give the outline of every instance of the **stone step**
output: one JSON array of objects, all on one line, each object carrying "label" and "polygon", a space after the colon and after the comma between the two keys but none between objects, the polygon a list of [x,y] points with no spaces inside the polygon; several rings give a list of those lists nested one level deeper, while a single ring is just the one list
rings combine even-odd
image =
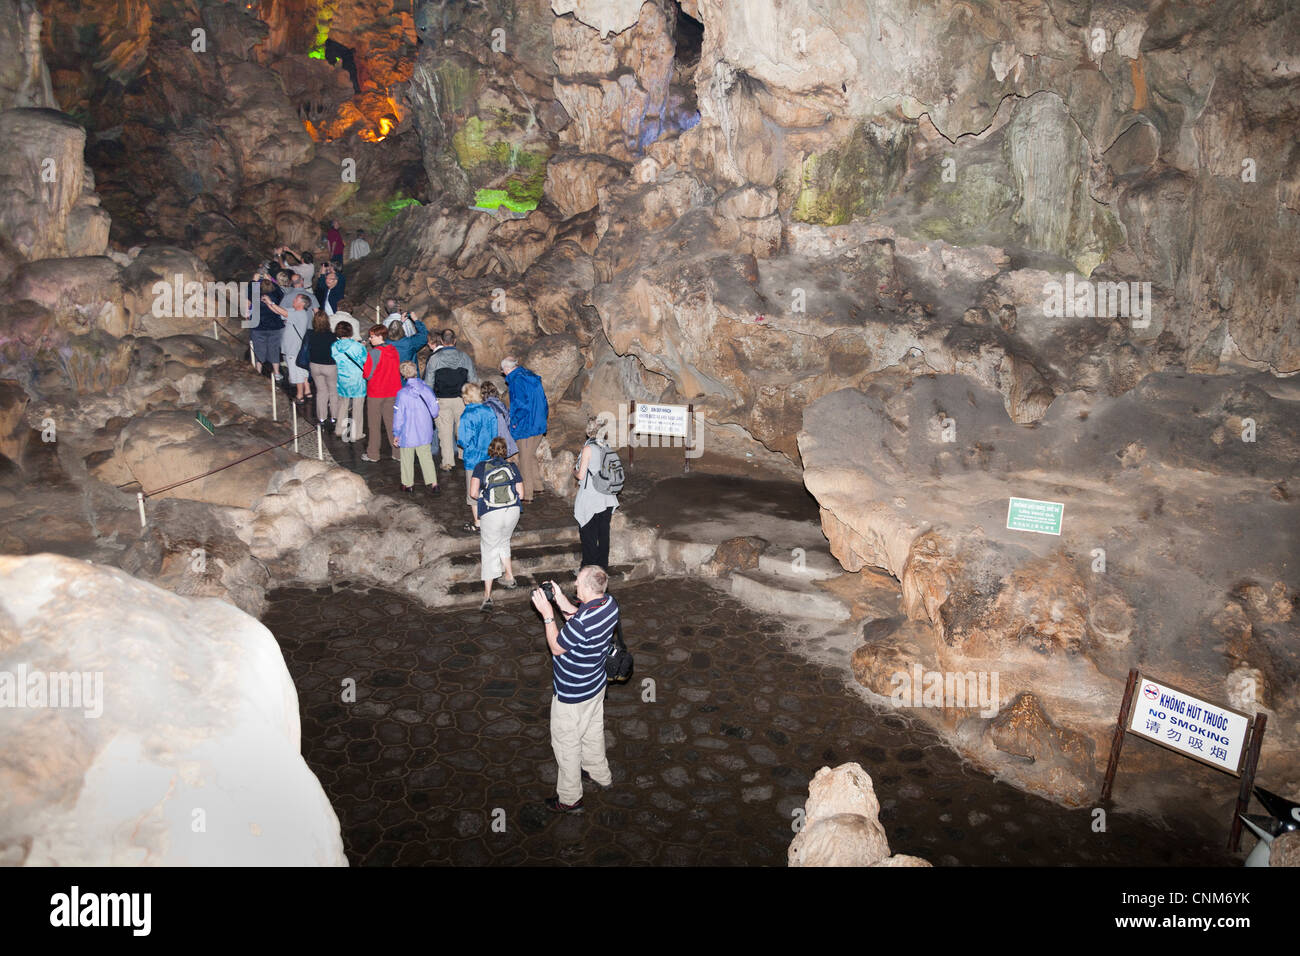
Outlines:
[{"label": "stone step", "polygon": [[690,573],[695,571],[712,558],[717,546],[713,543],[692,541],[679,538],[661,537],[656,540],[656,548],[661,567],[665,573]]},{"label": "stone step", "polygon": [[[561,567],[576,568],[581,558],[581,548],[578,542],[568,543],[557,543],[519,547],[516,541],[512,537],[511,548],[512,566],[519,570],[528,571],[538,567]],[[481,557],[479,548],[473,550],[454,553],[450,556],[450,565],[456,569],[470,567],[477,568]]]},{"label": "stone step", "polygon": [[828,550],[800,549],[803,553],[784,552],[774,553],[770,551],[759,556],[758,571],[795,580],[810,581],[826,580],[844,573],[844,569]]},{"label": "stone step", "polygon": [[[493,586],[493,603],[498,606],[528,602],[531,598],[531,591],[549,578],[564,587],[571,601],[573,596],[574,569],[570,567],[553,573],[549,571],[523,573],[517,570],[515,576],[518,586],[514,589],[505,589],[498,583]],[[609,570],[609,590],[613,593],[620,584],[649,579],[652,575],[652,566],[645,563],[612,566]],[[457,581],[448,588],[448,601],[452,604],[478,604],[482,598],[482,581],[478,579]]]},{"label": "stone step", "polygon": [[832,621],[847,621],[850,617],[850,609],[842,602],[819,588],[811,580],[801,587],[789,576],[768,573],[761,570],[735,571],[731,576],[731,594],[757,610],[786,617],[801,617]]}]

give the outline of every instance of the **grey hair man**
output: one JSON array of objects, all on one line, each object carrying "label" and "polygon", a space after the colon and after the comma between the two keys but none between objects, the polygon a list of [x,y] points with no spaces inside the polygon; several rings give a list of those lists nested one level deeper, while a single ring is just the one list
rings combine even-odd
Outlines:
[{"label": "grey hair man", "polygon": [[553,694],[550,715],[552,745],[558,768],[555,796],[546,799],[546,808],[559,813],[581,813],[584,776],[602,789],[612,786],[612,777],[605,751],[603,708],[606,686],[606,660],[619,620],[619,608],[612,596],[606,593],[608,578],[603,568],[585,565],[578,573],[576,585],[577,606],[570,602],[555,582],[546,582],[565,621],[562,627],[556,623],[556,613],[544,587],[534,590],[531,602],[542,615],[547,643],[553,658]]}]

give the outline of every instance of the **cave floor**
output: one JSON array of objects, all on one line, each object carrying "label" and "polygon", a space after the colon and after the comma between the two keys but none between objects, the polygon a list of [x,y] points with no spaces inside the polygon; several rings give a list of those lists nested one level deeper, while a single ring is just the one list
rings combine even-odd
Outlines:
[{"label": "cave floor", "polygon": [[[821,767],[856,760],[872,775],[891,849],[945,865],[1234,865],[1219,843],[1223,837],[1112,810],[1105,833],[1093,833],[1090,810],[1066,810],[972,769],[928,729],[897,714],[878,711],[851,691],[837,670],[809,662],[788,646],[782,621],[763,616],[699,581],[677,577],[616,589],[637,671],[631,684],[607,692],[606,729],[614,788],[585,794],[585,815],[555,816],[541,802],[554,791],[555,767],[549,741],[550,668],[540,624],[514,607],[486,616],[475,610],[430,611],[400,596],[378,590],[284,589],[272,592],[263,622],[278,638],[300,696],[303,752],[339,815],[346,852],[353,865],[782,865],[811,776]],[[342,681],[356,680],[356,703],[341,703]],[[653,680],[653,701],[641,682]]]}]

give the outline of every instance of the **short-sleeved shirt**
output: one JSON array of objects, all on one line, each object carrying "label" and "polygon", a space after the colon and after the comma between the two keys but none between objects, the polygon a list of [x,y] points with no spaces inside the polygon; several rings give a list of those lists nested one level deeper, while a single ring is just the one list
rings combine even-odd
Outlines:
[{"label": "short-sleeved shirt", "polygon": [[[514,464],[500,459],[490,459],[478,463],[470,475],[471,479],[478,478],[480,482],[480,493],[476,503],[477,515],[481,518],[487,511],[498,510],[487,503],[485,494],[486,474],[489,470],[499,467],[504,467],[510,470],[513,482],[517,484],[523,482],[518,468]],[[498,507],[518,507],[518,503],[511,505]]]},{"label": "short-sleeved shirt", "polygon": [[560,630],[556,643],[566,652],[552,658],[554,689],[557,698],[564,703],[580,703],[597,695],[606,685],[606,660],[614,631],[618,623],[619,609],[612,596],[605,595],[600,598],[583,604]]}]

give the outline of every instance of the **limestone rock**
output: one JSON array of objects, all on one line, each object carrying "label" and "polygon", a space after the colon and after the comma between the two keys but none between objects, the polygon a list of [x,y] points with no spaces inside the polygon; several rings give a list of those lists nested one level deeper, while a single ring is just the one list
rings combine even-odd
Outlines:
[{"label": "limestone rock", "polygon": [[0,110],[18,107],[59,108],[52,91],[49,73],[41,51],[41,34],[42,16],[37,4],[28,0],[5,0],[0,6]]},{"label": "limestone rock", "polygon": [[78,333],[99,329],[117,337],[132,332],[131,318],[124,305],[121,268],[108,257],[50,258],[28,263],[20,267],[12,281],[11,294],[15,299],[27,299],[50,311],[59,325],[69,332]]},{"label": "limestone rock", "polygon": [[721,542],[717,547],[712,557],[706,566],[707,573],[718,575],[740,570],[757,569],[759,562],[759,557],[768,545],[767,541],[756,536],[739,536]]},{"label": "limestone rock", "polygon": [[558,208],[563,218],[570,218],[596,207],[599,201],[599,190],[601,186],[625,177],[628,171],[627,165],[602,155],[565,153],[550,158],[546,170],[545,193]]},{"label": "limestone rock", "polygon": [[328,462],[310,459],[299,461],[272,476],[264,496],[255,502],[252,525],[241,532],[255,556],[268,559],[301,548],[319,532],[330,525],[354,518],[363,512],[372,495],[363,477]]},{"label": "limestone rock", "polygon": [[1040,701],[1033,693],[1022,693],[989,723],[986,733],[998,749],[1033,762],[1072,761],[1087,769],[1091,766],[1093,754],[1089,741],[1081,735],[1057,727],[1043,711]]},{"label": "limestone rock", "polygon": [[576,457],[574,453],[566,450],[548,457],[539,459],[538,465],[545,489],[550,494],[560,498],[571,498],[576,495],[577,485],[573,478],[573,471],[576,464]]},{"label": "limestone rock", "polygon": [[11,380],[0,380],[0,454],[15,464],[21,466],[23,457],[23,453],[30,431],[26,418],[29,396],[18,382]]},{"label": "limestone rock", "polygon": [[880,808],[870,776],[856,763],[845,763],[833,769],[823,766],[809,784],[809,797],[805,805],[804,824],[790,845],[788,856],[788,866],[928,866],[925,861],[905,856],[891,857],[886,835],[878,819]]},{"label": "limestone rock", "polygon": [[880,824],[861,815],[845,813],[826,816],[806,824],[792,843],[788,853],[788,865],[792,867],[812,866],[827,867],[872,866],[889,857],[889,848]]},{"label": "limestone rock", "polygon": [[620,33],[636,23],[640,15],[643,0],[551,0],[551,8],[558,17],[572,13],[576,19],[599,31],[602,38],[611,33]]},{"label": "limestone rock", "polygon": [[[193,411],[157,411],[133,418],[122,430],[115,443],[114,455],[148,494],[177,482],[201,475],[263,450],[283,440],[284,423],[277,429],[275,442],[266,434],[259,434],[252,426],[235,424],[220,427],[216,435],[211,435],[197,424]],[[160,495],[244,508],[253,507],[266,493],[273,476],[296,459],[291,450],[277,448],[204,478],[181,485]]]},{"label": "limestone rock", "polygon": [[7,145],[0,159],[0,232],[24,258],[29,261],[70,255],[68,244],[69,217],[83,195],[85,131],[64,114],[52,109],[11,109],[0,112],[0,141]]},{"label": "limestone rock", "polygon": [[820,769],[809,784],[809,798],[805,805],[806,817],[810,822],[820,817],[841,814],[856,814],[875,820],[878,816],[880,807],[874,792],[873,780],[858,763],[845,763],[833,769],[826,767]]},{"label": "limestone rock", "polygon": [[212,287],[213,276],[204,263],[194,254],[178,247],[151,245],[144,248],[123,272],[124,305],[134,321],[137,334],[160,338],[173,335],[210,332],[212,318],[216,317],[232,331],[237,331],[242,320],[242,301],[235,284],[223,285],[219,291]]},{"label": "limestone rock", "polygon": [[570,335],[548,335],[538,339],[536,343],[520,361],[526,367],[537,374],[542,380],[548,401],[555,404],[564,394],[583,365],[583,356],[577,339]]},{"label": "limestone rock", "polygon": [[[297,694],[274,637],[254,619],[220,600],[181,598],[118,571],[62,557],[41,555],[29,558],[0,557],[0,604],[5,624],[0,630],[0,673],[27,672],[29,692],[34,674],[49,678],[75,668],[59,686],[60,707],[48,696],[44,706],[0,707],[6,749],[0,753],[0,781],[7,799],[0,815],[0,859],[14,866],[195,866],[346,866],[338,820],[320,785],[301,757]],[[204,828],[193,826],[201,810]]]}]

